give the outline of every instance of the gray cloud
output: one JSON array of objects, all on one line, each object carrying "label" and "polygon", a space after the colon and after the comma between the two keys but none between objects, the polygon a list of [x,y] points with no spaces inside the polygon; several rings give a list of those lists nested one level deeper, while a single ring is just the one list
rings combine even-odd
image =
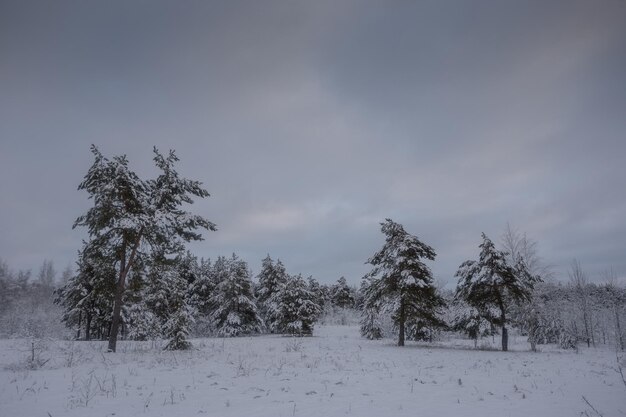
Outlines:
[{"label": "gray cloud", "polygon": [[125,153],[140,173],[151,176],[150,147],[177,149],[183,175],[202,180],[213,197],[196,203],[192,208],[218,224],[220,230],[192,248],[198,256],[211,257],[236,251],[256,268],[267,252],[284,260],[289,270],[313,275],[329,283],[344,274],[353,284],[367,270],[364,262],[382,243],[378,222],[389,216],[436,248],[439,256],[432,269],[439,278],[450,280],[461,261],[476,256],[481,231],[497,239],[508,221],[539,241],[542,255],[563,278],[570,260],[576,256],[593,276],[611,266],[622,276],[626,275],[626,196],[622,190],[626,179],[626,76],[626,4],[620,0],[595,2],[429,2],[384,4],[376,2],[84,2],[3,2],[0,11],[0,188],[2,192],[0,256],[16,268],[36,267],[45,258],[55,259],[59,267],[72,260],[85,233],[71,229],[72,221],[90,205],[75,188],[91,163],[88,145],[96,142],[107,155]]}]

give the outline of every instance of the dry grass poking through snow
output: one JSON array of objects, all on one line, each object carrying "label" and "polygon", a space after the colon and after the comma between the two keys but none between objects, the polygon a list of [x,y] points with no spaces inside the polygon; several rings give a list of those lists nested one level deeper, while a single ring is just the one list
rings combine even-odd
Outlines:
[{"label": "dry grass poking through snow", "polygon": [[382,416],[555,416],[626,416],[626,388],[618,371],[615,353],[601,349],[584,349],[579,353],[554,350],[535,353],[524,351],[502,352],[470,349],[443,343],[438,345],[414,344],[399,349],[389,341],[370,341],[359,338],[357,327],[339,326],[319,326],[314,337],[300,338],[273,336],[246,338],[193,340],[195,350],[184,352],[164,352],[155,343],[121,342],[118,354],[105,353],[105,342],[69,342],[48,340],[38,346],[37,359],[46,363],[39,367],[28,366],[30,341],[0,341],[0,416],[170,416]]}]

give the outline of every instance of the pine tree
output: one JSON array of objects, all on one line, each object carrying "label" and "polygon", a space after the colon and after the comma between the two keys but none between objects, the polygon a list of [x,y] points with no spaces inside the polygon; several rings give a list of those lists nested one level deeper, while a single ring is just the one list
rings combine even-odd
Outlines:
[{"label": "pine tree", "polygon": [[139,300],[128,307],[128,337],[133,340],[154,340],[162,336],[162,325],[161,321],[149,308],[143,300]]},{"label": "pine tree", "polygon": [[143,317],[133,317],[135,326],[140,326],[133,333],[150,337],[154,337],[154,330],[158,325],[161,330],[161,335],[168,341],[164,349],[171,350],[180,350],[187,349],[191,346],[187,339],[193,319],[193,311],[188,301],[188,290],[189,284],[184,273],[184,257],[169,259],[159,256],[151,260],[150,270],[141,302],[150,315]]},{"label": "pine tree", "polygon": [[180,208],[185,204],[193,203],[192,197],[206,197],[210,194],[202,188],[200,182],[180,178],[174,166],[178,159],[173,150],[165,157],[154,148],[154,161],[161,174],[155,179],[143,181],[129,168],[127,157],[118,155],[110,160],[104,157],[96,147],[91,147],[95,160],[78,189],[87,191],[95,203],[87,213],[76,220],[74,227],[83,226],[88,228],[90,240],[89,244],[97,248],[112,247],[118,271],[115,283],[116,287],[108,349],[115,352],[127,284],[128,275],[135,264],[154,251],[167,255],[180,253],[183,249],[183,242],[202,239],[196,229],[216,230],[215,225],[201,217],[189,213]]},{"label": "pine tree", "polygon": [[282,285],[287,281],[288,277],[284,266],[280,260],[274,262],[269,254],[262,261],[261,270],[257,276],[258,284],[256,287],[256,298],[260,314],[265,324],[266,328],[273,332],[273,328],[269,322],[270,308],[269,304],[270,300]]},{"label": "pine tree", "polygon": [[343,276],[338,279],[337,283],[332,288],[332,293],[331,298],[333,305],[334,305],[340,308],[350,308],[354,307],[354,297],[351,289],[347,284],[346,280]]},{"label": "pine tree", "polygon": [[299,335],[310,335],[313,331],[314,324],[321,311],[320,306],[314,302],[314,296],[309,290],[307,284],[301,275],[290,277],[279,285],[268,301],[269,313],[269,325],[271,330],[275,332]]},{"label": "pine tree", "polygon": [[379,339],[383,337],[383,325],[381,321],[380,308],[381,310],[381,300],[372,299],[368,305],[366,302],[366,295],[373,282],[375,279],[367,277],[362,282],[360,292],[364,295],[363,299],[363,303],[360,307],[361,311],[360,330],[361,336],[370,339]]},{"label": "pine tree", "polygon": [[210,259],[201,259],[199,264],[196,278],[190,286],[190,303],[195,308],[199,315],[206,316],[210,313],[210,298],[216,286],[216,282],[214,276]]},{"label": "pine tree", "polygon": [[188,336],[190,332],[190,327],[194,320],[193,315],[193,310],[189,304],[186,297],[187,291],[187,283],[178,273],[170,274],[172,284],[169,298],[170,312],[163,325],[163,335],[167,342],[165,348],[167,350],[183,350],[191,348],[191,343],[187,341]]},{"label": "pine tree", "polygon": [[263,323],[258,313],[253,294],[250,273],[247,263],[233,254],[231,258],[225,261],[227,275],[223,279],[219,280],[210,298],[209,303],[212,307],[211,317],[218,335],[230,337],[261,332],[263,328]]},{"label": "pine tree", "polygon": [[387,218],[381,225],[381,231],[386,237],[386,241],[382,249],[374,254],[367,262],[373,266],[372,270],[363,278],[368,281],[365,294],[365,310],[370,311],[390,311],[394,322],[398,329],[398,346],[404,346],[405,338],[405,329],[407,322],[418,323],[422,326],[445,327],[445,323],[438,317],[446,303],[435,288],[431,271],[422,261],[422,259],[434,260],[436,255],[433,249],[405,231],[401,225]]},{"label": "pine tree", "polygon": [[287,280],[287,275],[284,267],[281,261],[277,260],[275,264],[268,253],[267,257],[262,260],[261,270],[257,276],[258,283],[257,296],[259,302],[264,303],[277,291],[279,286]]},{"label": "pine tree", "polygon": [[64,309],[62,320],[69,327],[75,330],[77,339],[81,339],[81,329],[84,328],[84,340],[90,340],[93,336],[92,331],[98,329],[101,334],[103,328],[108,328],[111,320],[113,301],[115,294],[115,272],[112,252],[105,247],[100,247],[86,242],[83,249],[79,253],[78,272],[56,291],[55,303],[60,305]]},{"label": "pine tree", "polygon": [[[456,274],[459,278],[455,297],[464,301],[479,312],[484,318],[501,327],[502,335],[502,351],[508,350],[508,340],[507,315],[512,303],[522,303],[530,301],[531,296],[534,285],[542,279],[529,273],[521,257],[515,266],[510,266],[506,259],[507,253],[497,250],[491,240],[483,233],[483,243],[479,246],[482,250],[478,261],[467,260],[462,264]],[[496,317],[488,316],[483,314],[496,308],[499,313]]]},{"label": "pine tree", "polygon": [[319,306],[321,311],[324,309],[326,302],[324,289],[316,279],[311,276],[310,275],[307,279],[308,290],[310,291],[313,296],[313,301]]}]

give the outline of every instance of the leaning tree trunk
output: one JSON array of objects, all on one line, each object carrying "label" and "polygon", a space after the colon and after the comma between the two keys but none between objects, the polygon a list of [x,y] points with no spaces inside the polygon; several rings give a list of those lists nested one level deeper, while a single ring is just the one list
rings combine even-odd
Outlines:
[{"label": "leaning tree trunk", "polygon": [[404,346],[405,344],[405,320],[404,303],[402,299],[400,302],[399,323],[399,327],[398,346]]},{"label": "leaning tree trunk", "polygon": [[108,352],[115,352],[120,318],[121,316],[121,308],[125,286],[126,270],[125,247],[122,248],[120,263],[120,270],[115,294],[111,326],[109,335],[108,348]]},{"label": "leaning tree trunk", "polygon": [[120,258],[120,268],[119,277],[116,289],[111,326],[109,335],[108,348],[108,352],[115,352],[120,322],[121,320],[121,310],[123,302],[123,297],[125,290],[125,284],[126,278],[133,264],[142,236],[142,230],[140,230],[129,257],[128,262],[126,262],[126,244],[123,245]]}]

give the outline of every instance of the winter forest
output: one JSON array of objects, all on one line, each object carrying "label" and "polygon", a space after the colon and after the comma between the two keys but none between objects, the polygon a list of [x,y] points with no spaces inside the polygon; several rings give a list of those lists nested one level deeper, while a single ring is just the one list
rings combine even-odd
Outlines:
[{"label": "winter forest", "polygon": [[[613,380],[614,395],[626,398],[625,359],[626,288],[618,283],[615,273],[607,268],[600,283],[590,282],[580,262],[572,261],[567,282],[555,281],[549,265],[539,256],[537,243],[508,224],[498,242],[483,234],[476,247],[476,258],[459,263],[456,288],[435,282],[429,264],[436,261],[436,251],[389,218],[380,223],[382,248],[365,260],[372,270],[361,279],[360,287],[350,286],[342,275],[333,285],[319,283],[314,277],[288,272],[282,261],[267,254],[256,274],[237,254],[200,258],[187,249],[186,242],[203,239],[218,226],[191,211],[194,199],[209,197],[201,182],[180,177],[177,170],[178,158],[173,150],[165,155],[154,149],[154,162],[160,173],[156,178],[143,180],[132,169],[125,155],[108,158],[92,145],[94,162],[79,186],[94,204],[73,226],[87,228],[89,238],[81,246],[75,268],[68,267],[59,275],[52,260],[44,260],[36,275],[29,270],[14,272],[4,260],[0,266],[0,335],[5,339],[4,348],[15,352],[4,365],[9,385],[14,384],[18,396],[3,394],[18,410],[21,399],[49,388],[36,377],[29,388],[17,384],[43,372],[103,362],[78,383],[73,376],[69,403],[63,405],[65,412],[80,413],[99,401],[107,411],[106,403],[118,395],[117,377],[110,367],[129,366],[138,358],[153,355],[153,360],[178,360],[175,351],[182,351],[186,362],[211,360],[196,352],[212,355],[220,342],[223,356],[227,340],[240,339],[253,350],[233,358],[229,353],[225,361],[235,367],[235,378],[271,372],[280,377],[287,357],[263,370],[257,362],[256,349],[266,349],[266,343],[282,344],[285,352],[299,352],[300,361],[313,373],[328,356],[321,356],[309,363],[307,350],[317,337],[335,338],[352,349],[385,348],[392,357],[407,343],[419,349],[409,353],[418,357],[424,352],[457,353],[470,357],[474,351],[491,363],[502,358],[495,350],[514,351],[511,361],[550,355],[577,361],[586,355],[614,357],[596,371]],[[182,403],[188,394],[174,385],[162,405]],[[342,386],[347,359],[336,359],[334,376]],[[602,415],[583,394],[586,409],[581,413]],[[512,384],[523,399],[534,391]],[[143,405],[143,412],[149,411],[153,390]],[[467,370],[453,385],[462,386]],[[297,401],[293,398],[292,414],[297,414]],[[417,377],[410,382],[413,393],[415,381],[426,383]],[[269,394],[270,389],[256,388],[256,392]],[[104,365],[104,375],[96,376],[99,367]],[[314,406],[304,414],[318,414]],[[120,348],[125,358],[118,362]]]}]

